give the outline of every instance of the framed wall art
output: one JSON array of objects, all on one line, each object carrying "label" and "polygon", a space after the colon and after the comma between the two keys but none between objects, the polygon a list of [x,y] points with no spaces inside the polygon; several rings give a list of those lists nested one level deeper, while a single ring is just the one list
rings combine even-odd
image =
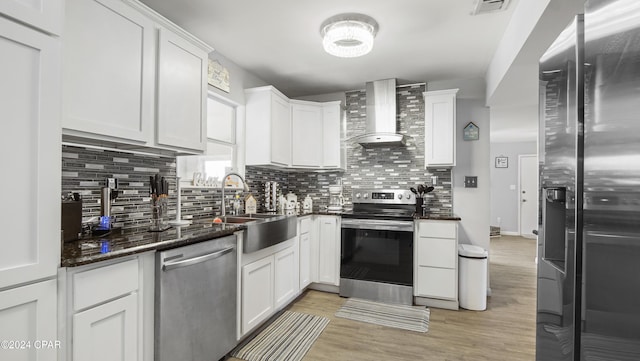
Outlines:
[{"label": "framed wall art", "polygon": [[230,77],[229,72],[218,60],[214,60],[208,59],[208,84],[213,86],[228,93],[230,92]]},{"label": "framed wall art", "polygon": [[495,158],[495,168],[508,168],[508,157],[504,156],[499,156]]}]

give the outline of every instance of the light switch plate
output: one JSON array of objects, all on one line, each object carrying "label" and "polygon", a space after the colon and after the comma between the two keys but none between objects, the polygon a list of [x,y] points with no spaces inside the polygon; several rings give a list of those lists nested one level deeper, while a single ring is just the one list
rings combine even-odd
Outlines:
[{"label": "light switch plate", "polygon": [[477,176],[465,176],[465,188],[477,188]]}]

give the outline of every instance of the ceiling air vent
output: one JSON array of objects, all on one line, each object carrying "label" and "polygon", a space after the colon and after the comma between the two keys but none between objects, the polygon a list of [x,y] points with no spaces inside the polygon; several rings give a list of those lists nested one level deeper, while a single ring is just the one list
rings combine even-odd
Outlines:
[{"label": "ceiling air vent", "polygon": [[471,14],[474,15],[489,13],[501,11],[505,10],[508,6],[509,0],[474,0],[474,5]]}]

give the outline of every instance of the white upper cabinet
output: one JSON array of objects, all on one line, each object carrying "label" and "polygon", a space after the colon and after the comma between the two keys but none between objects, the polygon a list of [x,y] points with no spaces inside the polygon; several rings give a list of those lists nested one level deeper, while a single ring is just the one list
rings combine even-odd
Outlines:
[{"label": "white upper cabinet", "polygon": [[63,134],[102,141],[103,140],[197,153],[202,153],[206,147],[206,106],[207,54],[212,49],[137,1],[129,0],[67,0],[64,29],[63,76]]},{"label": "white upper cabinet", "polygon": [[342,168],[342,152],[341,131],[342,117],[341,102],[337,101],[324,103],[289,99],[272,86],[245,89],[246,99],[246,165],[270,165],[289,168],[303,168],[313,169]]},{"label": "white upper cabinet", "polygon": [[160,29],[159,38],[157,120],[157,140],[158,144],[202,151],[206,150],[206,111],[207,89],[206,82],[202,80],[207,78],[207,53],[184,39],[165,29]]},{"label": "white upper cabinet", "polygon": [[152,20],[121,1],[113,0],[67,0],[66,11],[63,62],[63,116],[62,125],[65,130],[84,132],[101,137],[105,136],[147,144],[151,137],[153,116],[155,50],[154,43],[154,24]]},{"label": "white upper cabinet", "polygon": [[291,162],[291,112],[288,98],[271,86],[262,87],[245,90],[246,98],[246,165],[268,165],[289,166]]},{"label": "white upper cabinet", "polygon": [[341,102],[338,101],[323,103],[323,128],[322,132],[323,136],[323,160],[322,165],[327,168],[344,168],[345,166],[342,161],[342,154],[344,151],[344,142],[342,142],[341,125],[342,127],[342,115]]},{"label": "white upper cabinet", "polygon": [[291,100],[292,122],[291,121],[292,135],[292,167],[318,167],[322,165],[323,161],[323,131],[323,110],[322,106],[316,103],[310,102]]},{"label": "white upper cabinet", "polygon": [[60,43],[58,39],[0,16],[0,104],[0,117],[3,123],[3,130],[0,134],[0,152],[10,159],[3,166],[3,172],[6,176],[0,178],[0,187],[8,191],[3,194],[5,205],[0,210],[0,226],[4,230],[0,242],[0,289],[55,276],[60,259],[60,199],[61,177],[60,161],[61,157],[60,136]]},{"label": "white upper cabinet", "polygon": [[455,166],[456,162],[456,95],[459,89],[449,89],[451,90],[431,91],[423,93],[425,101],[425,167],[451,166]]},{"label": "white upper cabinet", "polygon": [[0,13],[28,24],[46,32],[56,35],[60,35],[62,29],[63,7],[63,0],[2,0],[0,3]]}]

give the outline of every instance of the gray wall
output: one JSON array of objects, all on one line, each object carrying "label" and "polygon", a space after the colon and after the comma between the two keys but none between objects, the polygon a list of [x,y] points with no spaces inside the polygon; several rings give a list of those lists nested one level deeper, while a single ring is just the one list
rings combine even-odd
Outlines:
[{"label": "gray wall", "polygon": [[[489,250],[490,246],[489,239],[490,228],[488,206],[490,201],[489,148],[489,109],[485,107],[483,99],[457,99],[456,116],[457,128],[456,165],[453,169],[453,212],[462,218],[458,230],[460,243],[474,244]],[[463,141],[463,129],[472,120],[479,128],[479,140],[469,141]],[[464,188],[464,176],[478,176],[477,188]]]},{"label": "gray wall", "polygon": [[[491,225],[497,226],[501,226],[501,232],[514,233],[518,233],[518,211],[519,207],[518,182],[518,156],[528,154],[537,154],[537,144],[534,140],[527,142],[497,143],[491,143],[490,155],[491,203],[491,216],[490,221]],[[508,168],[495,168],[495,158],[499,156],[504,156],[508,157]]]},{"label": "gray wall", "polygon": [[237,65],[220,53],[215,51],[209,54],[209,58],[213,60],[218,60],[222,66],[228,70],[230,74],[230,92],[228,93],[210,85],[208,87],[209,90],[239,105],[244,105],[245,103],[244,89],[249,88],[270,85],[252,73],[245,70]]}]

